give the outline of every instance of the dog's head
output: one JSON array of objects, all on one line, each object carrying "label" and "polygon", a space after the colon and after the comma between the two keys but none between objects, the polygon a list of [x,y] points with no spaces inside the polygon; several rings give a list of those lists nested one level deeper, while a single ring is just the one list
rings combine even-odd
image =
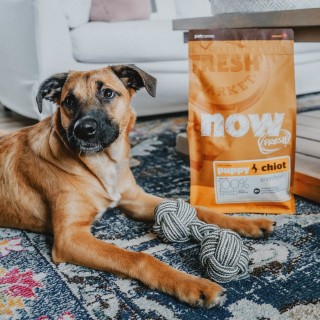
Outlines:
[{"label": "dog's head", "polygon": [[85,153],[99,152],[111,145],[128,126],[133,115],[130,102],[133,94],[142,87],[145,87],[148,93],[154,97],[156,92],[156,79],[150,75],[133,65],[118,65],[97,70],[81,72],[73,71],[54,75],[47,79],[41,84],[36,98],[40,113],[42,110],[42,100],[45,99],[56,103],[59,108],[60,124],[64,133],[65,138],[72,149]]}]

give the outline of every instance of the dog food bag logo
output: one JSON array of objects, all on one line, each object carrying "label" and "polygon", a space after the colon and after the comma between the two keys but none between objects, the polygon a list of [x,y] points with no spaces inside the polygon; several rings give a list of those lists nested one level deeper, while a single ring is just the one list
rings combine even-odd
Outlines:
[{"label": "dog food bag logo", "polygon": [[205,113],[201,113],[201,136],[223,137],[227,134],[233,137],[237,138],[245,136],[251,128],[254,137],[257,137],[257,142],[259,149],[262,154],[270,154],[288,146],[291,140],[291,132],[282,128],[285,113],[276,113],[273,114],[269,113],[263,113],[260,118],[259,114],[235,114],[229,115],[225,120],[221,113],[209,114]]},{"label": "dog food bag logo", "polygon": [[213,29],[191,31],[189,35],[189,73],[190,77],[188,133],[190,156],[191,178],[191,204],[218,208],[227,212],[237,212],[294,213],[294,199],[292,195],[292,187],[295,147],[295,116],[296,110],[293,57],[293,31],[288,29],[240,30]]}]

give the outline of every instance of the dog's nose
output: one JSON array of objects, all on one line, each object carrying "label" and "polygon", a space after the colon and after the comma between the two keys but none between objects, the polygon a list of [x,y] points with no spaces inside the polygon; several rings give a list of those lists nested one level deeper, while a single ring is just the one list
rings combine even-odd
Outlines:
[{"label": "dog's nose", "polygon": [[97,131],[98,124],[97,123],[94,119],[85,119],[76,125],[74,129],[74,133],[77,138],[84,140],[88,140],[94,137]]}]

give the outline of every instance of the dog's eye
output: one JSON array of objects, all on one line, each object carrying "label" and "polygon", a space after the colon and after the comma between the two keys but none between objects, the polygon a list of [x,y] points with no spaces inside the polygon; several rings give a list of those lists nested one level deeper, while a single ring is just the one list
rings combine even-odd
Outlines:
[{"label": "dog's eye", "polygon": [[63,102],[63,105],[67,106],[65,107],[69,107],[71,108],[76,106],[77,102],[75,98],[73,96],[69,95],[70,96],[67,96]]},{"label": "dog's eye", "polygon": [[115,92],[111,89],[104,89],[103,92],[104,97],[108,99],[111,99],[115,97]]}]

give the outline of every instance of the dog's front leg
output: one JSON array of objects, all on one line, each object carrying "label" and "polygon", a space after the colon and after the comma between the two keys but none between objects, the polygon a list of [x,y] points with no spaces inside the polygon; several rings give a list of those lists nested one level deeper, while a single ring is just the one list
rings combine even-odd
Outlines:
[{"label": "dog's front leg", "polygon": [[[263,218],[253,218],[237,216],[231,216],[218,211],[203,207],[196,206],[197,215],[199,219],[207,223],[215,224],[221,228],[233,230],[243,236],[257,238],[265,236],[273,232],[275,224],[274,221]],[[154,221],[154,208],[161,202],[166,200],[146,193],[138,186],[132,186],[130,190],[124,193],[119,206],[126,214],[135,219],[146,221]]]},{"label": "dog's front leg", "polygon": [[166,200],[157,196],[146,193],[142,188],[137,185],[133,185],[132,187],[122,194],[121,200],[118,206],[119,208],[132,218],[138,220],[143,221],[154,222],[154,210],[157,205],[162,202]]},{"label": "dog's front leg", "polygon": [[224,214],[220,212],[204,207],[200,207],[196,206],[197,214],[199,219],[207,223],[216,224],[221,228],[230,229],[245,237],[258,238],[264,237],[270,234],[274,231],[275,222],[269,219],[261,218],[242,217],[242,216]]},{"label": "dog's front leg", "polygon": [[97,239],[90,233],[90,226],[96,215],[96,210],[85,202],[73,197],[73,201],[68,203],[59,201],[60,204],[56,205],[53,211],[54,244],[52,253],[54,262],[67,262],[87,267],[122,275],[139,280],[150,288],[159,290],[174,296],[180,300],[191,305],[203,306],[209,308],[222,303],[225,299],[224,295],[225,291],[221,286],[206,279],[199,278],[179,271],[171,267],[151,256],[142,252],[134,252],[120,248]]}]

